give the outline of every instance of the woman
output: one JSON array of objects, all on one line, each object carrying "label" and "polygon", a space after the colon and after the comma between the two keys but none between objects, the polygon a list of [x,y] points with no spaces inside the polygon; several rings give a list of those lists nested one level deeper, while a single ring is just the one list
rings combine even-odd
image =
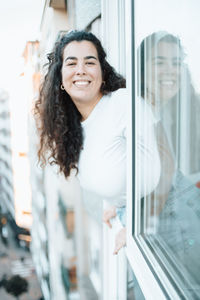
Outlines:
[{"label": "woman", "polygon": [[[110,66],[106,59],[106,54],[99,40],[91,33],[80,31],[72,31],[65,35],[61,39],[55,46],[54,50],[49,56],[49,67],[41,88],[39,99],[36,103],[35,112],[39,119],[40,141],[39,158],[44,165],[46,161],[45,156],[48,150],[48,159],[51,164],[57,164],[61,172],[68,178],[73,168],[77,170],[82,189],[91,193],[100,200],[106,200],[109,204],[119,207],[126,206],[126,143],[127,99],[125,87],[125,79]],[[158,181],[159,173],[159,162],[157,153],[153,153],[151,149],[145,148],[144,137],[138,133],[138,144],[141,154],[141,165],[144,157],[151,166],[157,164],[157,174],[154,179],[149,172],[146,176],[149,192],[153,190]],[[150,112],[144,111],[142,103],[140,103],[141,118],[148,117],[151,127],[153,123]],[[150,128],[153,140],[154,135]]]},{"label": "woman", "polygon": [[139,96],[143,98],[151,107],[153,113],[156,120],[155,125],[155,129],[161,164],[161,174],[159,183],[152,195],[148,205],[153,213],[153,215],[159,215],[170,191],[175,170],[175,145],[172,145],[172,133],[175,137],[176,131],[176,127],[171,133],[169,129],[169,118],[173,113],[172,109],[166,119],[166,111],[168,111],[168,106],[172,103],[176,105],[179,100],[179,94],[184,54],[182,50],[181,44],[179,39],[172,35],[162,31],[160,32],[156,32],[146,37],[142,42],[138,50],[139,74],[140,81]]},{"label": "woman", "polygon": [[181,268],[185,269],[184,274],[191,285],[199,284],[199,277],[197,276],[199,269],[199,252],[200,242],[198,230],[199,230],[199,207],[200,191],[195,187],[196,180],[200,180],[200,138],[199,131],[200,99],[193,87],[188,69],[184,62],[185,54],[179,38],[166,32],[156,32],[144,39],[138,51],[138,58],[141,67],[140,72],[141,84],[139,92],[146,102],[150,104],[156,120],[157,142],[160,156],[161,166],[161,174],[159,183],[149,200],[151,208],[151,214],[145,228],[146,232],[152,232],[150,219],[157,217],[156,228],[153,228],[156,235],[157,240],[161,239],[161,244],[166,245],[164,249],[170,249],[171,259],[175,258],[176,264],[180,264]]}]

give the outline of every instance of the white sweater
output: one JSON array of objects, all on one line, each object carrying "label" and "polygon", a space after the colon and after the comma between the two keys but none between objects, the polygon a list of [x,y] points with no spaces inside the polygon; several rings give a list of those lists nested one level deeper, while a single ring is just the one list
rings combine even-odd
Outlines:
[{"label": "white sweater", "polygon": [[[112,205],[119,207],[126,205],[126,136],[128,100],[125,89],[120,89],[112,94],[103,96],[97,104],[86,120],[82,122],[84,140],[83,149],[81,152],[79,162],[79,176],[80,184],[84,192],[94,195],[99,199],[106,200]],[[158,182],[160,174],[160,164],[153,131],[153,125],[154,121],[150,109],[147,109],[143,100],[138,100],[138,105],[136,108],[139,114],[139,119],[137,131],[137,146],[138,152],[137,166],[141,171],[139,175],[139,188],[141,197],[149,193],[154,189]],[[144,126],[145,121],[149,131],[145,133]],[[146,141],[150,139],[150,143]]]}]

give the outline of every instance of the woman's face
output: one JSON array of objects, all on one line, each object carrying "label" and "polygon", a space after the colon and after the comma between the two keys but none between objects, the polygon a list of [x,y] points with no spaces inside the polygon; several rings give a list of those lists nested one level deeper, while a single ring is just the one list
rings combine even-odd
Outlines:
[{"label": "woman's face", "polygon": [[84,104],[87,105],[87,104],[91,105],[101,98],[100,88],[102,84],[102,73],[100,63],[98,57],[97,51],[95,47],[92,42],[86,41],[73,41],[66,46],[64,50],[63,56],[62,75],[62,83],[67,93],[68,93],[77,107]]},{"label": "woman's face", "polygon": [[173,43],[161,41],[156,47],[152,48],[151,53],[150,59],[148,59],[147,64],[147,96],[153,105],[159,102],[164,105],[163,101],[167,101],[176,95],[179,89],[180,84],[180,80],[182,59],[182,54],[179,47],[176,43]]}]

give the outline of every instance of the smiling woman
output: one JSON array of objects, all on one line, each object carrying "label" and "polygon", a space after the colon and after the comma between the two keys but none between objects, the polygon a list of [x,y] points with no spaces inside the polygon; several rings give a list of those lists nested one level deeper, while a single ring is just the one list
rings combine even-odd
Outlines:
[{"label": "smiling woman", "polygon": [[72,169],[78,169],[78,164],[79,158],[83,144],[83,130],[81,122],[86,119],[103,96],[119,89],[125,87],[125,79],[120,75],[116,73],[106,60],[106,54],[99,40],[91,33],[83,31],[71,31],[60,39],[55,45],[54,51],[48,55],[49,63],[49,67],[41,87],[39,98],[35,105],[35,116],[38,121],[40,136],[40,148],[38,154],[43,166],[46,164],[46,152],[50,150],[48,160],[52,164],[57,164],[66,177],[68,177]]},{"label": "smiling woman", "polygon": [[[114,70],[106,60],[106,54],[99,40],[91,33],[80,31],[72,31],[66,35],[55,45],[55,49],[49,56],[49,68],[41,88],[39,98],[35,106],[35,116],[39,117],[40,147],[38,154],[43,163],[47,163],[45,157],[48,150],[49,156],[48,160],[52,164],[57,164],[67,178],[70,174],[72,169],[76,169],[82,190],[92,194],[93,199],[104,200],[117,207],[122,207],[126,205],[126,130],[128,113],[127,109],[128,99],[125,87],[125,79]],[[158,182],[160,171],[160,166],[158,154],[154,147],[155,141],[153,129],[153,119],[150,110],[144,109],[144,102],[137,100],[141,123],[145,118],[149,125],[148,133],[152,141],[151,147],[145,143],[145,137],[138,130],[138,146],[140,165],[144,164],[149,166],[148,170],[155,169],[155,177],[150,172],[146,172],[144,179],[146,183],[145,190],[141,187],[142,193],[151,192]],[[143,167],[141,173],[143,174]]]}]

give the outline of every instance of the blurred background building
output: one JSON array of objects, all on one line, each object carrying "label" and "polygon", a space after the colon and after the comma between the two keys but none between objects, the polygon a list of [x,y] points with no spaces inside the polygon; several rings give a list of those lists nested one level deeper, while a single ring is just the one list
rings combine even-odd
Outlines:
[{"label": "blurred background building", "polygon": [[15,216],[14,194],[13,187],[13,165],[12,158],[11,135],[11,123],[10,116],[9,95],[5,91],[1,90],[0,93],[0,129],[1,127],[0,134],[0,172],[0,190],[2,202],[1,200],[1,206],[2,212],[9,211],[14,218]]}]

